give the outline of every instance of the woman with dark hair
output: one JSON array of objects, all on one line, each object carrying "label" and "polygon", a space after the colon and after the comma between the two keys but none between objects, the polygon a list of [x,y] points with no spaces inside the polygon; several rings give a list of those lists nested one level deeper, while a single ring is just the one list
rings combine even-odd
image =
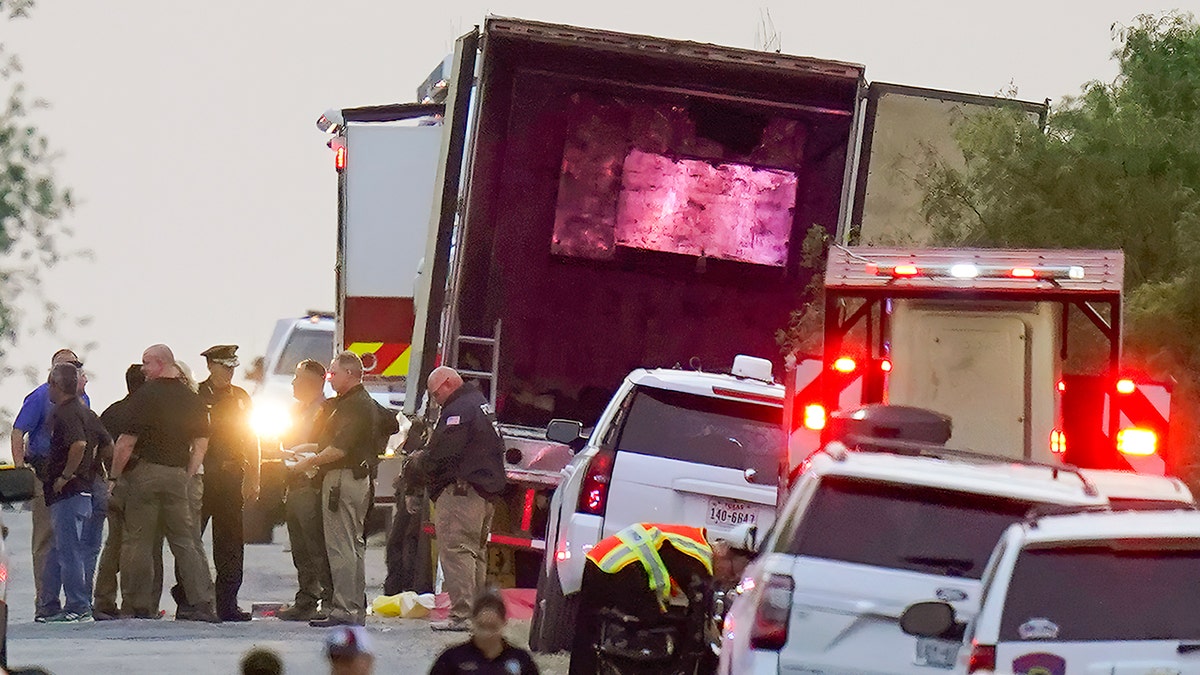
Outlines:
[{"label": "woman with dark hair", "polygon": [[486,591],[473,602],[471,617],[471,640],[449,648],[440,655],[431,668],[430,675],[455,675],[459,673],[471,673],[475,675],[539,675],[539,670],[528,652],[507,642],[503,635],[507,617],[506,607],[501,596],[496,591]]}]

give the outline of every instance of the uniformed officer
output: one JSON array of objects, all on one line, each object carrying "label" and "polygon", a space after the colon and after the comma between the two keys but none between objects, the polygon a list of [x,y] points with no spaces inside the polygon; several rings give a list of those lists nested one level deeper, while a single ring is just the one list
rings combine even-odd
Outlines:
[{"label": "uniformed officer", "polygon": [[244,498],[257,498],[259,455],[257,439],[250,424],[251,400],[246,391],[232,384],[233,371],[239,364],[236,345],[216,345],[203,352],[210,375],[200,384],[198,393],[208,409],[210,424],[210,437],[204,467],[201,531],[211,519],[213,526],[213,558],[215,570],[215,597],[218,616],[224,621],[249,621],[251,615],[238,607],[237,597],[243,578],[243,553],[244,549],[242,515]]},{"label": "uniformed officer", "polygon": [[427,382],[430,395],[443,408],[428,448],[417,462],[428,479],[428,486],[434,505],[435,528],[445,587],[451,602],[450,618],[430,625],[435,630],[468,631],[472,602],[486,583],[486,546],[494,509],[489,499],[504,490],[506,478],[503,465],[504,447],[494,424],[494,416],[487,401],[474,384],[465,384],[456,370],[443,366],[432,370]]}]

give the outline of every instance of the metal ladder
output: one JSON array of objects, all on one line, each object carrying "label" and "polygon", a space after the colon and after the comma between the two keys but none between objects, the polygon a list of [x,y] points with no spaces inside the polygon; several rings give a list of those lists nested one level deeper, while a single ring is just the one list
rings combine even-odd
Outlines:
[{"label": "metal ladder", "polygon": [[493,337],[470,336],[459,334],[456,339],[456,348],[454,354],[455,366],[460,361],[461,345],[468,345],[491,346],[491,363],[490,370],[476,370],[458,369],[459,374],[466,378],[471,378],[488,381],[489,400],[493,410],[495,410],[497,399],[497,387],[499,363],[499,350],[501,331],[501,323],[498,319],[495,325]]}]

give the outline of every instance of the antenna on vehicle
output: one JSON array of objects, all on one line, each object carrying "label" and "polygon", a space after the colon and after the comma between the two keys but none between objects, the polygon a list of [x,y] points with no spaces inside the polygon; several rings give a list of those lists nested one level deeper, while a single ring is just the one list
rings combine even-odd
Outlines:
[{"label": "antenna on vehicle", "polygon": [[699,372],[703,372],[702,364],[700,358],[694,355],[689,361],[689,366],[694,370]]},{"label": "antenna on vehicle", "polygon": [[756,28],[755,44],[757,49],[776,53],[780,53],[782,48],[781,35],[774,26],[773,20],[770,14],[769,8],[765,7],[760,8],[760,17],[759,24]]}]

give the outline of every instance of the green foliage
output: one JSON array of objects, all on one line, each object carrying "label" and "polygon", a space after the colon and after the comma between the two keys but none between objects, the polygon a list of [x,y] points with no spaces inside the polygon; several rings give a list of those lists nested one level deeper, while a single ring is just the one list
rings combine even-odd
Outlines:
[{"label": "green foliage", "polygon": [[[43,272],[62,260],[63,254],[57,244],[63,234],[69,234],[57,222],[72,205],[72,194],[57,182],[53,171],[55,156],[48,142],[30,118],[31,112],[46,105],[42,101],[29,99],[20,80],[21,66],[19,60],[0,44],[0,357],[17,337],[18,314],[15,301],[20,297],[24,305],[30,297],[40,300],[46,328],[53,330],[59,313],[57,306],[40,295],[39,289]],[[20,21],[34,5],[33,0],[0,0],[0,25]]]},{"label": "green foliage", "polygon": [[958,137],[968,163],[963,171],[935,163],[925,167],[922,182],[926,192],[922,208],[941,245],[1066,248],[1121,248],[1126,254],[1126,360],[1161,378],[1176,377],[1187,410],[1182,420],[1196,419],[1200,406],[1200,276],[1200,24],[1189,14],[1139,15],[1130,26],[1113,27],[1119,75],[1112,83],[1089,82],[1078,97],[1069,98],[1051,114],[1044,132],[1014,112],[998,111],[964,124]]}]

